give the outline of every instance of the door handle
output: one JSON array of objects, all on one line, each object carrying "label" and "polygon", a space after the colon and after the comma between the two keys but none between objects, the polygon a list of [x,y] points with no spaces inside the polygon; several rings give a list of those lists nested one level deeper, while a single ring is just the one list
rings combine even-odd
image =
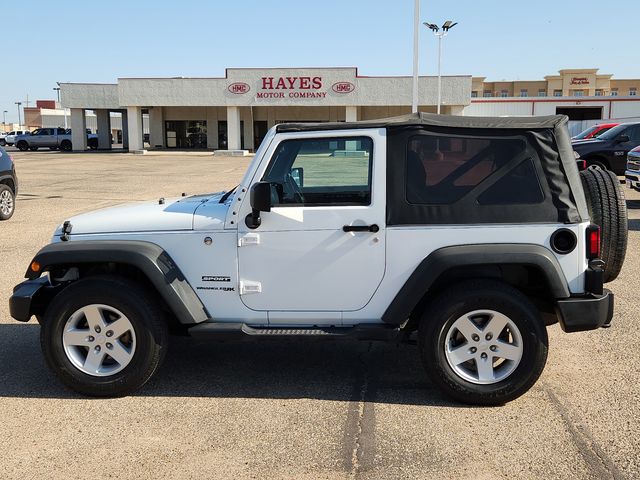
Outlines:
[{"label": "door handle", "polygon": [[347,225],[343,226],[343,232],[368,232],[375,233],[379,232],[380,228],[376,223],[371,225]]}]

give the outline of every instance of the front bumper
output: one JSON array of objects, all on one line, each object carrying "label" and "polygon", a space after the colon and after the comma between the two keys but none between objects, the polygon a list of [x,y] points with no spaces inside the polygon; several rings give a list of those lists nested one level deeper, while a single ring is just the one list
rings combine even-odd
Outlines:
[{"label": "front bumper", "polygon": [[569,333],[595,329],[609,326],[613,316],[614,299],[614,295],[611,291],[604,289],[602,295],[598,295],[590,294],[585,296],[568,298],[557,301],[557,306],[559,322],[563,331]]},{"label": "front bumper", "polygon": [[625,175],[626,184],[628,188],[633,189],[640,192],[640,171],[626,170]]},{"label": "front bumper", "polygon": [[51,285],[48,276],[43,276],[32,280],[25,281],[14,287],[13,295],[9,298],[10,315],[15,319],[19,321],[25,322],[29,321],[32,315],[42,313],[39,307],[46,298],[46,293],[54,288]]}]

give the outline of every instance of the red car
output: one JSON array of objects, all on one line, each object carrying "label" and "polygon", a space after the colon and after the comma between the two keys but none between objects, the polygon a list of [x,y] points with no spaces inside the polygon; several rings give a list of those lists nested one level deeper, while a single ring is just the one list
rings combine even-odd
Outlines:
[{"label": "red car", "polygon": [[605,123],[601,124],[597,124],[590,127],[585,130],[579,134],[571,138],[577,140],[582,139],[586,139],[595,138],[613,127],[617,126],[619,123]]}]

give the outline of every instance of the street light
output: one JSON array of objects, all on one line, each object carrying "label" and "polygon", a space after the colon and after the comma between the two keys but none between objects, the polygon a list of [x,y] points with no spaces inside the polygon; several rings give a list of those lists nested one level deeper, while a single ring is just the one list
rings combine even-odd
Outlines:
[{"label": "street light", "polygon": [[60,87],[53,87],[53,90],[57,92],[57,100],[59,104],[60,102]]},{"label": "street light", "polygon": [[3,126],[6,125],[6,115],[8,112],[9,111],[5,110],[3,112]]},{"label": "street light", "polygon": [[21,126],[21,118],[20,107],[22,104],[22,102],[15,102],[16,106],[17,104],[18,114],[19,121],[18,124],[18,128],[22,127]]},{"label": "street light", "polygon": [[450,21],[452,20],[448,20],[440,27],[435,24],[424,22],[423,24],[427,27],[433,31],[434,35],[438,37],[438,88],[437,109],[437,113],[440,114],[441,106],[441,64],[442,42],[442,38],[446,36],[451,28],[453,28],[458,23]]}]

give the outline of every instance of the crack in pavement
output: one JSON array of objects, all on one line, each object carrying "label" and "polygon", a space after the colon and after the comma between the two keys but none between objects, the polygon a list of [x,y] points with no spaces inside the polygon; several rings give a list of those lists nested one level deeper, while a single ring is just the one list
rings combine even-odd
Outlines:
[{"label": "crack in pavement", "polygon": [[371,469],[374,450],[375,420],[375,415],[373,402],[376,390],[372,383],[368,364],[365,358],[371,351],[373,347],[372,342],[369,342],[367,350],[358,356],[359,362],[350,403],[344,435],[344,441],[343,445],[345,470],[349,473],[349,478],[357,478],[362,471]]},{"label": "crack in pavement", "polygon": [[571,414],[568,409],[558,398],[549,386],[545,383],[539,382],[542,388],[549,398],[552,405],[558,412],[580,454],[586,463],[594,473],[597,478],[612,478],[616,480],[622,480],[627,477],[622,472],[596,442],[592,435],[584,423],[577,421]]}]

